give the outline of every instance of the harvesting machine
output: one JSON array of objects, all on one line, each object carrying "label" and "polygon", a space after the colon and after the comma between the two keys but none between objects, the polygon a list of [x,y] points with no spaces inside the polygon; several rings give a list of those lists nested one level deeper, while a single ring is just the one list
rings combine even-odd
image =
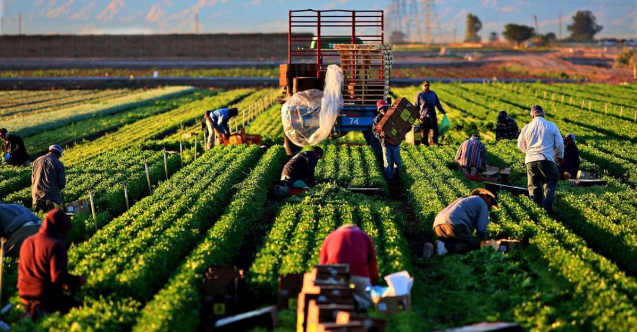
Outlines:
[{"label": "harvesting machine", "polygon": [[[280,85],[283,95],[280,102],[285,102],[295,93],[311,89],[323,90],[328,64],[339,64],[343,72],[344,80],[342,86],[343,106],[331,131],[330,138],[337,138],[351,131],[358,131],[363,133],[366,139],[370,144],[371,128],[376,110],[376,102],[382,99],[389,100],[389,79],[392,62],[391,45],[384,44],[384,16],[382,10],[309,10],[290,10],[288,14],[288,55],[287,64],[280,65]],[[289,156],[300,150],[284,133],[285,148]],[[292,118],[292,122],[301,126],[316,120],[299,114],[298,119]]]}]

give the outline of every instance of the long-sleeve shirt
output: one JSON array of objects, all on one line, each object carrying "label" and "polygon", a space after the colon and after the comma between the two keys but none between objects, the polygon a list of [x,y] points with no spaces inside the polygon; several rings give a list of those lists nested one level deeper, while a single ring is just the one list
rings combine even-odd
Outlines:
[{"label": "long-sleeve shirt", "polygon": [[378,281],[378,271],[376,253],[373,241],[370,236],[359,228],[355,227],[343,227],[336,230],[329,234],[323,242],[319,256],[319,264],[349,264],[350,268],[350,272],[351,276],[369,277],[371,285],[376,285]]},{"label": "long-sleeve shirt", "polygon": [[72,226],[71,222],[62,210],[53,210],[46,217],[38,233],[26,239],[21,246],[18,270],[18,281],[17,285],[20,297],[53,301],[56,296],[62,295],[63,285],[80,285],[80,277],[68,273],[68,262],[67,251],[64,240]]},{"label": "long-sleeve shirt", "polygon": [[66,183],[65,170],[64,166],[57,156],[53,155],[51,152],[35,160],[32,165],[32,192],[33,204],[39,201],[51,200],[57,204],[61,204],[61,200],[60,191],[65,188]]},{"label": "long-sleeve shirt", "polygon": [[282,173],[282,177],[285,176],[291,179],[294,179],[306,181],[306,185],[307,184],[311,186],[315,183],[315,170],[318,160],[316,154],[312,151],[304,151],[296,155],[286,163],[283,169]]},{"label": "long-sleeve shirt", "polygon": [[9,153],[10,157],[7,161],[8,165],[18,166],[22,166],[30,157],[27,152],[23,141],[21,138],[10,133],[7,141],[3,141],[2,146],[3,158],[5,154]]},{"label": "long-sleeve shirt", "polygon": [[563,138],[555,124],[544,119],[544,117],[536,117],[522,129],[518,139],[518,147],[522,152],[526,153],[525,160],[525,164],[536,161],[545,160],[554,162],[554,154],[559,158],[563,158],[564,154],[564,149]]},{"label": "long-sleeve shirt", "polygon": [[450,224],[455,226],[460,225],[465,225],[473,232],[475,229],[479,237],[483,238],[487,236],[487,226],[489,222],[488,213],[489,209],[484,199],[479,196],[469,196],[471,197],[459,198],[453,202],[439,213],[435,218],[433,226],[445,224]]},{"label": "long-sleeve shirt", "polygon": [[472,138],[464,141],[460,146],[455,157],[455,159],[461,167],[475,167],[482,171],[486,166],[487,162],[486,149],[483,143],[481,143],[479,139]]},{"label": "long-sleeve shirt", "polygon": [[437,122],[436,113],[434,107],[438,109],[442,114],[446,113],[440,102],[435,92],[430,90],[427,92],[422,91],[417,94],[415,98],[414,104],[419,110],[421,120],[422,118],[429,122]]},{"label": "long-sleeve shirt", "polygon": [[390,140],[386,140],[386,138],[381,136],[381,133],[377,130],[377,126],[383,116],[383,114],[379,114],[374,118],[372,126],[372,132],[374,136],[378,139],[382,147],[386,146],[384,145],[387,144],[394,145],[396,144],[392,144]]},{"label": "long-sleeve shirt", "polygon": [[6,238],[18,229],[27,223],[31,222],[36,223],[41,223],[41,220],[29,210],[20,204],[4,204],[0,203],[0,237],[4,237]]},{"label": "long-sleeve shirt", "polygon": [[499,121],[497,122],[495,131],[496,135],[496,140],[505,139],[517,139],[520,132],[516,121],[512,118],[507,116],[505,123]]},{"label": "long-sleeve shirt", "polygon": [[230,117],[230,110],[227,108],[221,108],[223,109],[218,109],[214,111],[207,111],[210,118],[211,118],[213,125],[221,134],[230,135],[230,130],[228,124]]}]

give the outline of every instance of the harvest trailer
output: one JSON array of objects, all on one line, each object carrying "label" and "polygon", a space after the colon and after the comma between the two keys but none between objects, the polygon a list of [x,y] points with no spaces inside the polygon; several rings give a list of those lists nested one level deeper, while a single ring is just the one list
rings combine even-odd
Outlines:
[{"label": "harvest trailer", "polygon": [[[389,98],[389,77],[392,64],[391,45],[384,45],[384,16],[382,10],[365,10],[361,11],[339,10],[289,10],[288,27],[288,55],[287,64],[280,65],[280,85],[283,95],[281,100],[282,104],[295,93],[310,89],[323,90],[325,79],[326,69],[329,64],[340,64],[344,74],[343,92],[344,106],[332,130],[331,138],[337,138],[351,131],[361,131],[370,142],[371,126],[376,112],[376,101]],[[290,156],[299,149],[284,136],[286,151]]]}]

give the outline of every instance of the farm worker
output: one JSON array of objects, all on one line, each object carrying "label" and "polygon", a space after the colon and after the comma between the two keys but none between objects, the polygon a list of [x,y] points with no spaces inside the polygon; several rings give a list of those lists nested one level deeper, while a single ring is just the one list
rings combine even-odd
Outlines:
[{"label": "farm worker", "polygon": [[371,295],[365,290],[372,285],[377,285],[378,277],[378,270],[376,252],[373,241],[370,236],[358,227],[352,224],[346,224],[331,232],[325,239],[322,244],[319,256],[319,264],[349,264],[350,274],[350,281],[354,286],[353,292],[359,309],[365,310],[372,304]]},{"label": "farm worker", "polygon": [[400,173],[399,173],[402,162],[400,154],[400,146],[387,137],[385,133],[377,130],[377,126],[387,110],[389,109],[389,106],[385,100],[381,100],[377,102],[377,109],[379,113],[373,120],[372,129],[373,135],[380,141],[383,157],[384,176],[390,185],[395,185],[397,181],[396,180],[400,178]]},{"label": "farm worker", "polygon": [[60,191],[65,188],[66,183],[65,168],[61,161],[59,160],[62,156],[62,148],[58,145],[51,145],[49,148],[49,153],[36,159],[33,163],[32,178],[32,189],[33,207],[34,211],[50,211],[55,207],[54,204],[61,205],[61,200]]},{"label": "farm worker", "polygon": [[210,149],[215,145],[215,141],[223,135],[224,140],[228,139],[230,135],[230,130],[228,124],[229,120],[234,117],[238,115],[238,108],[223,108],[212,111],[212,110],[206,111],[204,116],[208,132],[208,139],[206,147],[206,151]]},{"label": "farm worker", "polygon": [[21,302],[29,314],[38,317],[44,312],[49,313],[58,311],[62,314],[68,313],[71,308],[79,306],[79,301],[63,292],[71,287],[80,286],[86,283],[86,277],[73,275],[68,272],[67,249],[64,243],[66,236],[72,227],[70,219],[62,210],[54,209],[47,214],[38,233],[26,239],[21,248],[19,258],[17,286]]},{"label": "farm worker", "polygon": [[501,110],[498,115],[498,120],[496,124],[496,131],[495,129],[496,136],[496,140],[511,139],[517,139],[519,135],[519,129],[516,121],[508,115],[508,114],[505,110]]},{"label": "farm worker", "polygon": [[20,137],[10,133],[8,131],[6,128],[0,128],[0,135],[2,138],[2,152],[3,158],[10,166],[25,167],[30,166],[30,157],[26,149],[23,141]]},{"label": "farm worker", "polygon": [[459,167],[463,174],[477,176],[480,172],[486,168],[487,159],[485,146],[480,140],[479,134],[473,134],[469,139],[464,141],[460,146],[455,157],[455,161],[458,163]]},{"label": "farm worker", "polygon": [[18,258],[21,245],[26,238],[37,233],[42,223],[39,217],[23,206],[18,204],[5,204],[0,201],[0,236],[8,241],[4,245],[5,256],[14,258]]},{"label": "farm worker", "polygon": [[315,146],[309,151],[304,151],[299,153],[290,159],[285,165],[282,172],[280,180],[290,188],[305,188],[313,186],[316,184],[315,175],[315,169],[318,162],[323,157],[323,148]]},{"label": "farm worker", "polygon": [[497,201],[495,196],[491,191],[481,188],[477,188],[472,191],[469,197],[459,198],[441,211],[435,218],[433,228],[440,241],[444,243],[446,250],[450,253],[463,253],[480,248],[479,241],[477,237],[473,235],[475,230],[479,238],[486,238],[488,234],[486,229],[489,222],[489,211],[493,206],[497,206]]},{"label": "farm worker", "polygon": [[425,143],[425,139],[427,136],[427,142],[430,147],[438,144],[438,126],[435,108],[437,108],[442,114],[446,113],[441,104],[436,93],[430,89],[430,81],[425,81],[423,85],[423,90],[416,95],[414,105],[419,109],[420,115],[419,122],[420,120],[420,128],[421,144]]},{"label": "farm worker", "polygon": [[529,194],[537,204],[542,206],[550,215],[554,214],[552,207],[559,178],[558,171],[555,162],[559,164],[563,162],[564,152],[564,144],[563,139],[557,127],[554,123],[544,120],[545,113],[540,105],[536,105],[531,108],[530,114],[532,121],[523,127],[518,138],[518,148],[527,155],[525,157],[525,162],[527,170],[527,179]]},{"label": "farm worker", "polygon": [[558,168],[559,174],[561,179],[565,179],[576,178],[579,168],[580,164],[579,151],[575,143],[575,136],[572,132],[563,137],[564,147],[564,156],[562,164],[558,164]]}]

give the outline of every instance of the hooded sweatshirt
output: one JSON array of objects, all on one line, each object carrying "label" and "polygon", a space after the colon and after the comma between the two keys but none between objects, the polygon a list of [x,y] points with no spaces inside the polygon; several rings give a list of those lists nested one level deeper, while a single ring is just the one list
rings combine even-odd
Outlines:
[{"label": "hooded sweatshirt", "polygon": [[18,270],[18,285],[19,295],[24,298],[46,300],[53,299],[62,294],[64,285],[80,285],[80,278],[68,273],[67,249],[64,243],[65,238],[72,226],[69,218],[62,210],[54,209],[48,213],[38,233],[26,239],[21,246]]}]

